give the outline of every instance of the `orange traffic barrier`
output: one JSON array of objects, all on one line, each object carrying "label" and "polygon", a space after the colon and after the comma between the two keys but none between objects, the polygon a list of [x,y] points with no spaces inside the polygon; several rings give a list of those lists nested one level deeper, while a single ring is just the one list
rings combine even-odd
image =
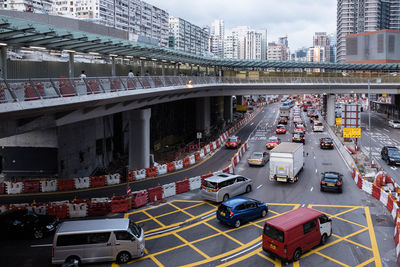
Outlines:
[{"label": "orange traffic barrier", "polygon": [[106,180],[105,176],[91,176],[90,179],[90,186],[93,187],[100,187],[105,186],[105,182]]},{"label": "orange traffic barrier", "polygon": [[88,215],[91,216],[105,216],[109,211],[108,203],[104,202],[99,202],[97,203],[91,203],[88,208]]},{"label": "orange traffic barrier", "polygon": [[127,212],[128,210],[128,200],[126,199],[123,199],[119,200],[112,200],[111,203],[111,212],[114,213],[118,213]]},{"label": "orange traffic barrier", "polygon": [[47,212],[48,215],[52,215],[55,216],[60,219],[64,219],[67,218],[67,212],[68,208],[67,205],[52,205],[48,207]]},{"label": "orange traffic barrier", "polygon": [[167,172],[171,172],[175,171],[175,166],[174,162],[171,162],[167,164]]},{"label": "orange traffic barrier", "polygon": [[23,181],[24,186],[23,187],[24,193],[27,193],[40,192],[40,181],[38,180],[25,180],[27,181]]},{"label": "orange traffic barrier", "polygon": [[73,190],[75,187],[75,183],[74,179],[59,179],[57,180],[58,184],[58,190],[60,191]]},{"label": "orange traffic barrier", "polygon": [[152,202],[154,203],[161,199],[162,198],[163,190],[161,186],[157,186],[157,187],[147,189],[148,202]]},{"label": "orange traffic barrier", "polygon": [[195,155],[195,160],[196,162],[201,160],[200,153],[201,152],[196,152]]},{"label": "orange traffic barrier", "polygon": [[143,190],[132,194],[132,205],[134,208],[138,208],[143,206],[147,204],[148,202],[148,200],[147,191]]},{"label": "orange traffic barrier", "polygon": [[186,192],[188,192],[190,189],[189,180],[182,180],[184,181],[180,181],[176,182],[176,194],[180,194]]},{"label": "orange traffic barrier", "polygon": [[183,159],[183,167],[187,167],[190,166],[190,161],[188,157],[187,157]]}]

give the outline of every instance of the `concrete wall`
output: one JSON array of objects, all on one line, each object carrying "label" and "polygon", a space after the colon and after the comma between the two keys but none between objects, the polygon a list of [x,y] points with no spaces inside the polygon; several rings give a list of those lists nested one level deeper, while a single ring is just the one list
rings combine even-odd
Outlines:
[{"label": "concrete wall", "polygon": [[57,148],[58,144],[57,143],[56,128],[50,128],[52,129],[41,130],[29,132],[22,134],[8,137],[0,139],[0,147],[42,147]]},{"label": "concrete wall", "polygon": [[57,129],[58,141],[58,159],[59,177],[81,177],[90,175],[96,167],[102,168],[108,166],[112,159],[113,144],[112,140],[113,132],[113,116],[108,116],[106,117],[98,118],[62,126]]}]

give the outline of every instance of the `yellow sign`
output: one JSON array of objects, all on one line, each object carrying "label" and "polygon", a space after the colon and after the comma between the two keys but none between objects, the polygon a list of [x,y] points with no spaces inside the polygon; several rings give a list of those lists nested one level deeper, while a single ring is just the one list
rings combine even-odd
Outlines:
[{"label": "yellow sign", "polygon": [[387,94],[382,94],[382,97],[387,97]]},{"label": "yellow sign", "polygon": [[246,112],[247,110],[247,106],[245,105],[236,105],[236,111],[241,111]]},{"label": "yellow sign", "polygon": [[361,138],[361,128],[343,128],[343,138]]},{"label": "yellow sign", "polygon": [[342,123],[342,118],[336,118],[336,125],[341,125]]}]

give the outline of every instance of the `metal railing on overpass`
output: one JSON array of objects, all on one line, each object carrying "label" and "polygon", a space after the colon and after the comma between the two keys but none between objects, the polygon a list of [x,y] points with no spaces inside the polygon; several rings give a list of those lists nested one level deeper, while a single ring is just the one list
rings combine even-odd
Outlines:
[{"label": "metal railing on overpass", "polygon": [[276,77],[244,78],[228,77],[202,76],[196,76],[192,77],[186,76],[137,76],[135,77],[89,77],[84,79],[78,78],[66,78],[28,79],[14,79],[0,80],[0,104],[27,101],[39,100],[87,95],[143,89],[179,87],[185,87],[194,88],[201,85],[219,84],[223,85],[236,84],[340,84],[368,84],[369,79],[371,83],[392,84],[400,83],[400,77],[385,76],[372,79],[364,77]]}]

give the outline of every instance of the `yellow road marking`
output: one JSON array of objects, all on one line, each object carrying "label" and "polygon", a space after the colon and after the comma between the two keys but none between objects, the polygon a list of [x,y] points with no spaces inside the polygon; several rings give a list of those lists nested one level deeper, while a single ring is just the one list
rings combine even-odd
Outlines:
[{"label": "yellow road marking", "polygon": [[321,253],[317,251],[317,252],[314,253],[317,254],[338,264],[342,266],[349,267],[350,267],[350,266],[339,261],[326,255]]},{"label": "yellow road marking", "polygon": [[[244,246],[244,244],[238,240],[228,235],[227,234],[227,233],[222,231],[206,222],[204,222],[204,224],[216,231],[228,238],[237,243],[241,246]],[[237,228],[235,229],[240,229],[238,228]]]},{"label": "yellow road marking", "polygon": [[365,207],[365,213],[367,221],[370,238],[373,252],[375,260],[375,264],[377,267],[381,267],[382,265],[378,247],[377,244],[375,235],[373,225],[371,218],[369,207]]},{"label": "yellow road marking", "polygon": [[293,267],[299,267],[300,266],[299,261],[294,261],[293,263]]},{"label": "yellow road marking", "polygon": [[261,257],[270,261],[273,263],[275,263],[275,267],[281,267],[282,265],[281,261],[277,259],[273,260],[268,257],[262,253],[262,252],[261,250],[258,254],[257,252],[257,255],[261,256]]},{"label": "yellow road marking", "polygon": [[191,214],[186,211],[184,210],[186,209],[182,209],[171,203],[169,203],[169,205],[177,209],[178,213],[179,211],[182,212],[187,215],[191,217],[191,218],[195,217],[195,216]]},{"label": "yellow road marking", "polygon": [[323,204],[310,204],[308,205],[310,208],[317,207],[326,207],[343,208],[363,208],[363,206],[359,206],[343,205],[339,205]]},{"label": "yellow road marking", "polygon": [[368,228],[367,226],[359,224],[355,222],[339,217],[336,216],[338,215],[332,215],[328,213],[325,213],[328,217],[337,219],[351,224],[358,226],[362,228]]},{"label": "yellow road marking", "polygon": [[373,262],[376,260],[373,258],[371,258],[358,265],[355,267],[362,267],[368,265],[368,264]]},{"label": "yellow road marking", "polygon": [[160,262],[153,256],[150,256],[150,257],[153,261],[154,262],[158,265],[156,266],[164,267],[164,265]]},{"label": "yellow road marking", "polygon": [[197,252],[205,258],[208,259],[211,257],[209,256],[195,246],[191,243],[190,243],[185,239],[176,233],[174,233],[174,237],[175,236],[187,245]]},{"label": "yellow road marking", "polygon": [[[372,251],[372,248],[370,248],[364,245],[351,240],[345,238],[344,240],[357,246],[364,248],[364,249]],[[337,238],[341,238],[342,237],[335,234],[333,234],[331,235]]]},{"label": "yellow road marking", "polygon": [[[218,267],[224,267],[229,266],[236,263],[240,262],[248,258],[261,252],[262,248],[258,248],[251,252],[247,253],[244,255],[240,257],[234,259],[230,261],[223,263],[219,265],[216,266]],[[275,263],[276,262],[267,257],[265,257],[267,260],[273,263]]]},{"label": "yellow road marking", "polygon": [[143,211],[144,215],[145,214],[150,218],[160,225],[160,226],[165,227],[167,227],[157,219],[150,215],[147,211]]}]

